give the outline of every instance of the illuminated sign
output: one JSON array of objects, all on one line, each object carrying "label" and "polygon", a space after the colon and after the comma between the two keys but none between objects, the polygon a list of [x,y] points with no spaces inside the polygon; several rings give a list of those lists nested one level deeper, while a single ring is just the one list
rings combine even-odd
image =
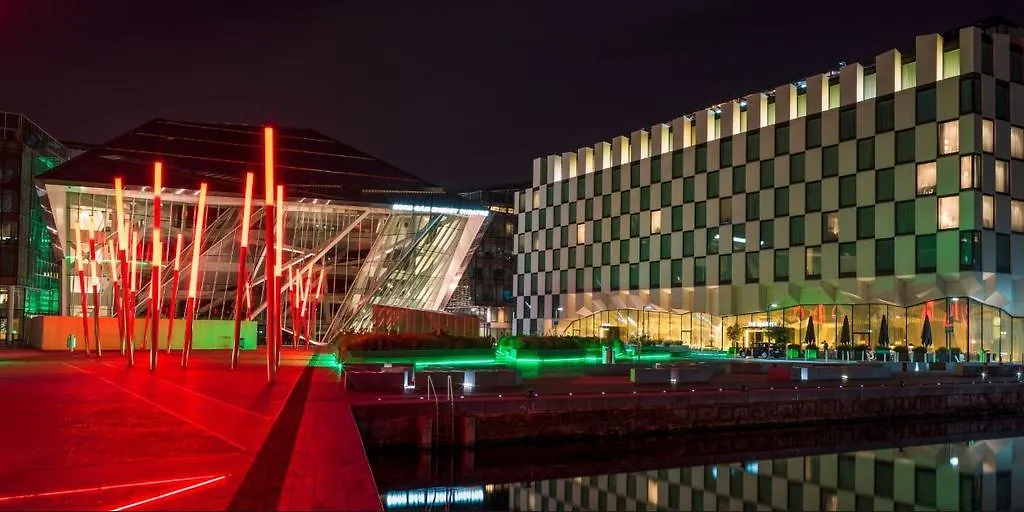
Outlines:
[{"label": "illuminated sign", "polygon": [[479,216],[486,216],[490,213],[487,210],[465,209],[445,207],[423,206],[400,204],[392,205],[392,208],[397,211],[405,211],[421,213],[430,213],[456,215]]},{"label": "illuminated sign", "polygon": [[431,488],[395,491],[388,491],[384,497],[385,508],[392,509],[431,506],[439,506],[455,504],[480,504],[484,502],[484,487],[477,487]]},{"label": "illuminated sign", "polygon": [[510,207],[494,206],[488,206],[489,210],[496,213],[509,214],[514,214],[515,210]]}]

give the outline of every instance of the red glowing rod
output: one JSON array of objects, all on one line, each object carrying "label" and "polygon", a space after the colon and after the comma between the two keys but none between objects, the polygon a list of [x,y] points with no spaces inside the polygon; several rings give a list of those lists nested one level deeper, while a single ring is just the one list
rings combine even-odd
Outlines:
[{"label": "red glowing rod", "polygon": [[279,310],[279,290],[275,274],[276,264],[275,260],[276,252],[273,247],[275,239],[274,205],[275,197],[274,158],[274,129],[270,127],[264,127],[264,177],[265,199],[264,213],[266,260],[264,267],[265,277],[265,287],[267,299],[266,323],[267,357],[267,370],[268,382],[274,382],[277,368],[276,359],[277,348],[275,331],[279,330],[277,322]]},{"label": "red glowing rod", "polygon": [[180,264],[183,240],[183,235],[179,232],[176,237],[176,242],[175,257],[173,265],[172,292],[169,298],[169,324],[166,339],[167,352],[171,353],[173,330],[174,332],[174,321],[176,314],[177,299],[179,287]]},{"label": "red glowing rod", "polygon": [[[125,282],[121,284],[122,294],[119,301],[114,302],[120,306],[117,311],[121,328],[121,353],[123,357],[126,353],[130,332],[127,306],[130,302],[128,296],[131,287],[127,281],[129,277],[128,268],[128,258],[127,254],[129,234],[126,230],[124,219],[123,190],[122,179],[118,177],[114,179],[115,191],[115,213],[117,217],[116,223],[118,247],[118,258],[120,262],[120,275]],[[133,310],[131,317],[135,317]]]},{"label": "red glowing rod", "polygon": [[161,234],[160,222],[161,214],[162,168],[162,162],[154,162],[154,171],[152,237],[152,263],[150,308],[152,318],[150,352],[150,370],[155,371],[157,367],[161,295],[161,287],[162,281],[161,277],[162,259]]},{"label": "red glowing rod", "polygon": [[190,270],[188,295],[186,300],[185,335],[182,357],[182,367],[187,369],[193,338],[193,324],[197,294],[198,279],[200,271],[200,259],[206,210],[207,183],[201,183],[199,198],[196,214],[195,228],[193,237],[191,266]]},{"label": "red glowing rod", "polygon": [[129,272],[124,276],[129,280],[124,286],[125,290],[125,302],[122,307],[125,313],[126,334],[126,338],[128,357],[128,367],[133,367],[134,363],[135,329],[135,310],[136,294],[138,286],[136,265],[137,261],[138,245],[138,240],[139,236],[137,231],[133,229],[130,234],[130,242],[128,248],[130,254],[128,263],[129,267]]},{"label": "red glowing rod", "polygon": [[313,329],[315,327],[316,313],[322,294],[323,286],[325,279],[325,269],[321,267],[316,287],[316,292],[313,301],[310,306],[310,326],[308,329],[310,333],[307,337],[307,341],[311,340]]},{"label": "red glowing rod", "polygon": [[80,291],[82,306],[83,340],[85,351],[87,355],[91,353],[89,338],[88,313],[88,308],[86,292],[86,283],[83,259],[84,250],[81,239],[81,234],[80,225],[77,221],[75,224],[75,258],[77,270],[79,278]]},{"label": "red glowing rod", "polygon": [[281,291],[280,282],[283,272],[283,242],[285,227],[284,220],[285,206],[283,185],[276,185],[277,194],[275,206],[276,210],[275,233],[275,283],[274,292],[277,298],[275,304],[275,312],[277,316],[274,325],[278,327],[275,331],[276,340],[275,347],[275,368],[280,365],[280,351],[283,339],[283,309],[280,303]]},{"label": "red glowing rod", "polygon": [[114,256],[113,242],[107,240],[105,258],[109,264],[112,287],[112,306],[116,316],[119,340],[121,344],[122,355],[124,355],[124,324],[123,322],[124,316],[120,309],[120,305],[121,301],[119,287],[119,279],[117,265],[118,261]]},{"label": "red glowing rod", "polygon": [[91,287],[93,299],[94,337],[96,344],[97,356],[102,356],[102,351],[100,335],[99,320],[100,310],[98,284],[100,275],[97,266],[96,240],[95,236],[94,227],[95,223],[94,219],[90,216],[90,224],[88,228],[90,259]]},{"label": "red glowing rod", "polygon": [[231,363],[231,369],[237,368],[240,354],[240,335],[242,310],[241,305],[243,297],[247,298],[249,292],[246,278],[247,270],[246,264],[250,225],[253,189],[254,173],[247,171],[246,176],[242,221],[241,226],[241,236],[239,250],[239,264],[237,274],[236,295],[234,317],[233,345]]}]

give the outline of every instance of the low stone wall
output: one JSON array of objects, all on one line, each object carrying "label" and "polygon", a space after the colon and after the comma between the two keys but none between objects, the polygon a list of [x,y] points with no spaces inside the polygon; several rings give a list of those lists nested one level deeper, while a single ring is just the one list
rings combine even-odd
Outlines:
[{"label": "low stone wall", "polygon": [[354,406],[353,411],[366,445],[370,446],[490,443],[534,439],[563,439],[662,433],[737,429],[823,423],[876,421],[880,418],[895,419],[971,416],[992,412],[1019,412],[1024,404],[1024,385],[1013,383],[966,383],[953,385],[865,387],[851,386],[841,388],[702,392],[641,393],[636,395],[566,395],[530,397],[525,394],[498,398],[456,400],[454,404],[441,403],[435,420],[435,404],[424,401],[408,403],[371,403]]}]

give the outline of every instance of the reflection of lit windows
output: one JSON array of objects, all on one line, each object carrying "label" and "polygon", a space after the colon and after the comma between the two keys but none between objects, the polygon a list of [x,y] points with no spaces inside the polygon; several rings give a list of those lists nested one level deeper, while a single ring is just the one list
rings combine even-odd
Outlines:
[{"label": "reflection of lit windows", "polygon": [[586,244],[586,231],[585,224],[581,223],[577,225],[576,232],[576,236],[577,244]]},{"label": "reflection of lit windows", "polygon": [[955,229],[959,227],[959,196],[954,195],[952,196],[940,197],[938,200],[938,229]]},{"label": "reflection of lit windows", "polygon": [[982,151],[991,153],[994,152],[994,121],[986,119],[982,121]]},{"label": "reflection of lit windows", "polygon": [[980,155],[965,155],[960,157],[960,185],[962,189],[980,188],[981,184],[981,159]]},{"label": "reflection of lit windows", "polygon": [[995,191],[998,193],[1008,193],[1009,189],[1009,177],[1008,162],[1004,160],[995,160]]},{"label": "reflection of lit windows", "polygon": [[1020,159],[1024,159],[1024,128],[1013,126],[1010,129],[1010,152],[1012,158]]},{"label": "reflection of lit windows", "polygon": [[806,259],[805,264],[805,278],[820,278],[821,274],[821,247],[807,247],[805,255]]},{"label": "reflection of lit windows", "polygon": [[539,251],[544,249],[540,236],[540,231],[535,231],[537,232],[533,232],[533,240],[532,245],[533,249]]},{"label": "reflection of lit windows", "polygon": [[661,211],[660,210],[656,211],[652,211],[650,215],[650,234],[657,234],[661,233]]},{"label": "reflection of lit windows", "polygon": [[839,221],[838,212],[833,212],[825,214],[823,225],[822,242],[833,242],[838,241],[839,233]]},{"label": "reflection of lit windows", "polygon": [[917,195],[927,195],[935,193],[936,181],[936,162],[928,162],[926,163],[917,164]]},{"label": "reflection of lit windows", "polygon": [[959,152],[959,119],[950,121],[939,124],[939,136],[938,147],[940,155],[946,155]]},{"label": "reflection of lit windows", "polygon": [[540,195],[539,191],[535,190],[530,192],[532,197],[532,206],[535,210],[536,209],[540,207]]},{"label": "reflection of lit windows", "polygon": [[982,203],[982,209],[983,227],[989,229],[994,229],[994,196],[984,195]]},{"label": "reflection of lit windows", "polygon": [[1015,200],[1011,202],[1011,227],[1014,232],[1024,232],[1024,201]]},{"label": "reflection of lit windows", "polygon": [[850,242],[848,243],[843,243],[839,245],[839,277],[852,277],[856,276],[857,259],[856,254],[856,242]]}]

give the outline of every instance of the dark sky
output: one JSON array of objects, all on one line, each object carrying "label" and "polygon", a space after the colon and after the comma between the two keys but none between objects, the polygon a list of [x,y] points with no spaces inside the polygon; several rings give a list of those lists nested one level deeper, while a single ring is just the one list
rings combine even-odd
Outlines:
[{"label": "dark sky", "polygon": [[862,0],[853,2],[703,0],[647,1],[417,1],[55,0],[0,0],[0,109],[24,113],[59,139],[99,143],[155,117],[231,122],[272,123],[313,128],[453,190],[530,179],[531,158],[585,146],[716,103],[831,69],[840,61],[872,63],[875,55],[895,46],[912,49],[915,34],[941,31],[998,13],[1024,24],[1024,1],[916,2]]}]

